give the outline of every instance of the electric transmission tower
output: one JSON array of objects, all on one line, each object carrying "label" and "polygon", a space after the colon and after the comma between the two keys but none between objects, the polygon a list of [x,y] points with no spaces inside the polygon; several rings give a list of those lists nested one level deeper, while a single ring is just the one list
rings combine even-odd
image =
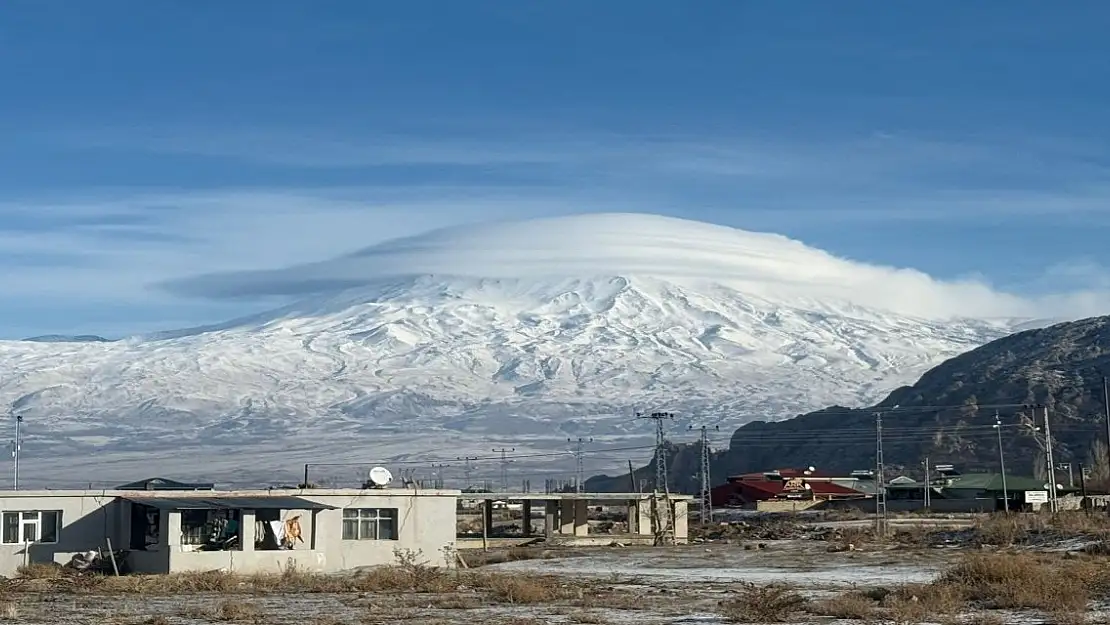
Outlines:
[{"label": "electric transmission tower", "polygon": [[444,469],[448,468],[452,465],[444,463],[434,463],[431,465],[433,482],[433,488],[438,489],[443,489],[445,486],[445,474]]},{"label": "electric transmission tower", "polygon": [[465,488],[469,490],[472,486],[473,462],[478,459],[475,457],[458,457],[457,460],[464,462],[464,472]]},{"label": "electric transmission tower", "polygon": [[[585,439],[580,437],[576,440],[576,447],[574,452],[576,460],[576,472],[575,493],[581,493],[582,491],[584,476],[584,451],[583,447],[586,442],[593,443],[593,438]],[[575,442],[568,438],[567,442]]]},{"label": "electric transmission tower", "polygon": [[874,415],[876,420],[876,475],[875,479],[876,489],[876,526],[877,534],[885,536],[887,523],[886,486],[885,488],[882,427],[882,413],[877,411]]},{"label": "electric transmission tower", "polygon": [[501,488],[502,492],[507,492],[508,490],[507,469],[512,460],[507,459],[506,454],[515,451],[515,448],[492,449],[493,453],[500,453],[501,457]]},{"label": "electric transmission tower", "polygon": [[[712,523],[711,479],[710,474],[710,450],[707,426],[700,426],[701,438],[700,463],[699,475],[700,483],[700,521],[704,525]],[[719,431],[719,426],[714,426],[714,431]],[[691,425],[689,429],[695,429]]]},{"label": "electric transmission tower", "polygon": [[670,412],[653,412],[649,414],[636,413],[636,418],[653,419],[656,423],[656,434],[655,457],[656,474],[654,488],[655,492],[666,492],[668,488],[668,480],[666,458],[666,445],[664,421],[668,419],[674,420],[675,414]]}]

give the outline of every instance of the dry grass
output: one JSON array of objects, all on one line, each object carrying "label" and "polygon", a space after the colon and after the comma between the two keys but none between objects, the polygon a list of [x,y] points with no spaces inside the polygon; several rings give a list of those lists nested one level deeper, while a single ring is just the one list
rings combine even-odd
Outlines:
[{"label": "dry grass", "polygon": [[831,617],[838,619],[846,619],[868,621],[872,619],[878,606],[876,601],[860,592],[851,592],[839,596],[821,600],[811,603],[807,610],[814,615]]},{"label": "dry grass", "polygon": [[[870,592],[855,591],[806,605],[806,612],[820,616],[867,621],[878,620],[897,623],[944,622],[992,624],[1000,620],[997,614],[975,612],[979,610],[1036,610],[1053,615],[1051,622],[1066,625],[1082,623],[1090,599],[1105,597],[1110,589],[1110,568],[1095,559],[1069,558],[1051,554],[1009,553],[970,554],[931,583],[905,585],[890,591],[876,589]],[[963,617],[969,613],[975,613],[970,620]]]},{"label": "dry grass", "polygon": [[21,565],[17,570],[17,577],[24,579],[59,579],[65,576],[65,570],[60,566],[50,563],[32,563],[25,565]]},{"label": "dry grass", "polygon": [[256,622],[261,620],[262,616],[262,612],[256,605],[246,602],[229,600],[219,603],[214,612],[213,617],[221,621],[242,622]]},{"label": "dry grass", "polygon": [[20,612],[16,604],[9,601],[0,602],[0,620],[17,620],[20,616]]},{"label": "dry grass", "polygon": [[484,592],[493,600],[504,603],[517,604],[528,604],[547,603],[574,597],[577,593],[563,585],[563,580],[552,577],[521,575],[487,574],[477,574],[469,576],[469,585]]},{"label": "dry grass", "polygon": [[607,625],[610,621],[602,615],[594,612],[578,611],[568,615],[568,619],[573,623],[577,623],[589,625]]},{"label": "dry grass", "polygon": [[745,623],[771,623],[786,622],[806,605],[806,599],[786,585],[780,584],[761,585],[747,584],[737,590],[732,598],[719,602],[719,613],[730,622]]},{"label": "dry grass", "polygon": [[1110,517],[1104,514],[1088,514],[1085,510],[1061,511],[1055,515],[1043,514],[1010,514],[998,513],[981,520],[975,526],[976,542],[983,544],[1007,546],[1029,542],[1030,538],[1039,534],[1055,534],[1071,536],[1110,537]]},{"label": "dry grass", "polygon": [[1105,569],[1091,562],[1030,555],[1032,554],[972,554],[946,572],[935,582],[926,588],[935,593],[955,594],[962,600],[990,609],[1037,609],[1052,612],[1084,611],[1093,591],[1100,591],[1106,587]]}]

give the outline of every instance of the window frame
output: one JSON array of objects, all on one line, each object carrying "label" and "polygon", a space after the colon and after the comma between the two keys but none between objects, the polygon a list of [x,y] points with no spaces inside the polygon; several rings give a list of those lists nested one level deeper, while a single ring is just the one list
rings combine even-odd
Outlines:
[{"label": "window frame", "polygon": [[[62,527],[62,510],[2,510],[0,514],[0,544],[7,545],[46,544],[58,544]],[[11,515],[15,517],[14,529],[16,541],[8,541],[8,521]],[[51,533],[43,530],[46,526],[45,519],[53,516],[54,526]],[[29,527],[34,527],[35,540],[29,541],[23,540]],[[48,534],[52,535],[52,539],[43,539]],[[34,515],[33,519],[28,517]]]},{"label": "window frame", "polygon": [[[345,541],[399,541],[399,508],[343,508],[341,515],[341,538]],[[372,524],[373,532],[363,532],[367,524]],[[383,527],[388,528],[388,532],[383,532]],[[389,535],[383,538],[384,533]]]}]

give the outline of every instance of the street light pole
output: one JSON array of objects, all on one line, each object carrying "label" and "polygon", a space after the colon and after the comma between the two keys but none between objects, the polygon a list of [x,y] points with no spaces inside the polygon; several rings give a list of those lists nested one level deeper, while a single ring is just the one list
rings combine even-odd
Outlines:
[{"label": "street light pole", "polygon": [[22,445],[22,439],[21,426],[24,418],[20,415],[15,415],[15,432],[14,437],[11,443],[11,447],[13,459],[13,490],[18,490],[19,468],[19,455]]},{"label": "street light pole", "polygon": [[1002,483],[1004,502],[1004,509],[1007,514],[1009,513],[1009,497],[1008,493],[1006,472],[1002,441],[1002,421],[996,411],[994,428],[996,429],[997,433],[999,454]]}]

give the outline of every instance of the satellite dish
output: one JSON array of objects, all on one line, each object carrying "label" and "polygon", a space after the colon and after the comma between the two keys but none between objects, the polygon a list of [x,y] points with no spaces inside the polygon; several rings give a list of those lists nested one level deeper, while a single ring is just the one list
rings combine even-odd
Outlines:
[{"label": "satellite dish", "polygon": [[816,467],[810,466],[808,467],[808,471],[812,473],[813,472],[817,469],[814,468]]},{"label": "satellite dish", "polygon": [[810,484],[806,483],[804,486],[805,490],[811,490],[812,488]]},{"label": "satellite dish", "polygon": [[369,473],[369,479],[372,484],[377,487],[380,488],[385,486],[392,481],[393,477],[390,471],[383,467],[378,466],[371,469]]}]

